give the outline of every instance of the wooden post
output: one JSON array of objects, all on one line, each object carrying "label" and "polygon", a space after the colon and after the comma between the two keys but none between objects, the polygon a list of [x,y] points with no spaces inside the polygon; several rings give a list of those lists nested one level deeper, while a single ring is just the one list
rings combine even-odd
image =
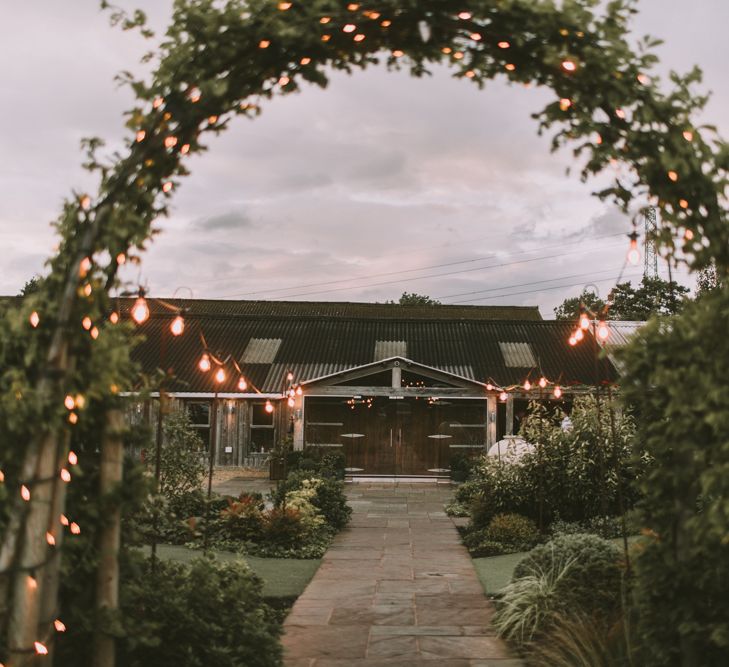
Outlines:
[{"label": "wooden post", "polygon": [[[96,609],[100,617],[108,616],[118,610],[119,590],[119,559],[121,524],[121,508],[118,502],[109,508],[101,525],[99,540],[99,563],[97,572]],[[123,471],[123,433],[125,426],[122,412],[117,409],[112,409],[107,412],[106,426],[101,445],[100,476],[100,496],[103,504],[107,504],[111,496],[121,484]],[[102,628],[95,633],[93,667],[115,667],[115,639]]]},{"label": "wooden post", "polygon": [[493,395],[487,395],[487,450],[496,443],[497,439],[497,398]]},{"label": "wooden post", "polygon": [[505,435],[513,435],[514,423],[514,399],[512,394],[509,394],[506,403],[506,414]]},{"label": "wooden post", "polygon": [[210,509],[212,494],[212,481],[214,468],[214,464],[216,452],[217,424],[217,405],[218,393],[216,389],[211,409],[211,426],[209,450],[209,469],[208,474],[207,497],[206,516],[204,532],[204,551],[207,553],[209,537]]}]

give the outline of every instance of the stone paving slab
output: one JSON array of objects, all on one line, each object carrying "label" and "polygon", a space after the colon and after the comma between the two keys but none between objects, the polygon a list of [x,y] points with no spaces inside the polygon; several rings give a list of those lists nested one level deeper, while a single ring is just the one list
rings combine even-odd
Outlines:
[{"label": "stone paving slab", "polygon": [[283,640],[286,667],[420,667],[519,667],[523,663],[513,657],[491,627],[492,605],[484,595],[470,559],[451,520],[442,512],[452,490],[446,485],[362,483],[351,486],[347,491],[354,513],[350,526],[336,537],[313,580],[295,604],[285,622]]}]

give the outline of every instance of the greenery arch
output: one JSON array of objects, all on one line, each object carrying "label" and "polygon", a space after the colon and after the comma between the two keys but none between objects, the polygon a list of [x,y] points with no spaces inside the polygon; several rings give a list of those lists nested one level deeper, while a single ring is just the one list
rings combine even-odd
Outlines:
[{"label": "greenery arch", "polygon": [[[138,80],[128,71],[120,77],[132,87],[140,103],[126,115],[130,134],[123,154],[106,163],[97,156],[100,140],[87,140],[87,167],[100,175],[97,194],[75,193],[65,204],[57,223],[61,243],[37,292],[7,314],[2,336],[2,407],[0,427],[3,442],[14,443],[0,454],[8,497],[7,524],[0,547],[0,599],[12,613],[3,619],[3,630],[14,638],[15,664],[25,664],[25,653],[35,637],[47,637],[58,574],[44,534],[53,523],[51,509],[63,511],[66,494],[49,482],[72,440],[94,442],[94,428],[104,430],[104,414],[119,404],[118,394],[132,383],[130,327],[112,322],[110,292],[119,285],[118,266],[137,258],[154,233],[154,220],[167,212],[167,203],[186,171],[186,158],[203,150],[205,133],[221,133],[235,115],[256,116],[262,100],[297,91],[300,80],[326,86],[325,66],[347,71],[375,64],[383,57],[390,68],[408,68],[414,76],[424,76],[430,63],[448,62],[456,75],[480,85],[500,75],[515,83],[549,87],[556,98],[536,115],[541,130],[555,129],[553,148],[568,145],[584,159],[583,179],[618,163],[626,168],[601,195],[626,209],[636,200],[657,206],[666,224],[659,239],[670,252],[678,245],[692,268],[703,268],[713,262],[723,276],[729,269],[729,238],[725,194],[729,152],[711,128],[696,128],[693,120],[707,99],[691,90],[701,74],[672,75],[672,89],[665,94],[653,72],[655,40],[643,39],[635,52],[625,37],[636,3],[632,0],[611,0],[601,13],[599,0],[414,0],[314,0],[287,2],[268,0],[176,0],[172,23],[157,55],[158,61],[150,82]],[[23,589],[28,564],[35,560],[44,577],[51,571],[41,597]],[[143,13],[128,15],[113,9],[113,21],[126,29],[139,28],[148,36]],[[18,494],[23,485],[33,490],[27,502]]]}]

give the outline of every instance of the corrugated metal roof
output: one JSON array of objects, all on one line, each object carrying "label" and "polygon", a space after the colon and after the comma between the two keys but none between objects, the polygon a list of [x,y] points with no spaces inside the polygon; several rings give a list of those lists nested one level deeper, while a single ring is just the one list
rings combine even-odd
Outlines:
[{"label": "corrugated metal roof", "polygon": [[607,321],[609,334],[605,344],[611,347],[622,347],[626,345],[635,334],[639,328],[645,324],[645,321]]},{"label": "corrugated metal roof", "polygon": [[204,374],[197,369],[197,362],[203,350],[200,335],[203,331],[210,352],[222,358],[242,359],[251,339],[281,339],[273,363],[243,363],[243,371],[247,379],[262,391],[275,392],[282,390],[286,372],[291,369],[296,383],[371,363],[376,341],[408,341],[408,358],[418,363],[481,382],[491,379],[504,386],[523,382],[526,369],[506,366],[499,342],[528,343],[536,363],[527,367],[540,366],[547,377],[563,384],[594,384],[595,378],[615,379],[615,371],[608,359],[595,364],[596,346],[590,334],[574,349],[567,344],[573,323],[557,321],[516,321],[424,319],[325,317],[279,317],[202,315],[191,309],[187,312],[185,333],[177,338],[170,335],[168,327],[176,313],[157,307],[151,319],[137,329],[144,336],[133,355],[145,372],[151,374],[159,367],[171,369],[176,379],[170,390],[236,392],[236,373],[231,371],[226,382],[216,387],[210,373]]},{"label": "corrugated metal roof", "polygon": [[251,338],[248,343],[241,357],[240,361],[245,364],[272,364],[283,340],[279,338]]},{"label": "corrugated metal roof", "polygon": [[373,361],[379,361],[397,356],[407,358],[407,341],[376,340],[375,344]]},{"label": "corrugated metal roof", "polygon": [[525,342],[499,342],[499,346],[503,357],[505,366],[509,368],[517,368],[528,369],[536,367],[537,363],[530,344]]}]

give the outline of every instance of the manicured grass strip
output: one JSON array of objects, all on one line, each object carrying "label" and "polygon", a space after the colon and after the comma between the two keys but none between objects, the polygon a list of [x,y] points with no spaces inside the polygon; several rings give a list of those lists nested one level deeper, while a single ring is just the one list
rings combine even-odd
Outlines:
[{"label": "manicured grass strip", "polygon": [[[510,581],[514,570],[517,564],[528,552],[521,552],[499,556],[476,558],[472,559],[475,570],[484,590],[487,595],[494,595],[499,593]],[[629,536],[628,540],[631,545],[639,540],[640,536]],[[622,548],[622,537],[610,540]]]},{"label": "manicured grass strip", "polygon": [[[268,598],[294,598],[299,596],[307,586],[321,564],[321,559],[302,560],[296,559],[262,558],[221,551],[212,551],[215,557],[223,561],[244,560],[250,567],[263,581],[263,597]],[[158,554],[160,558],[186,562],[203,555],[202,551],[189,549],[183,546],[165,545],[158,545]]]},{"label": "manicured grass strip", "polygon": [[514,570],[517,564],[526,554],[525,552],[490,557],[476,558],[472,559],[473,564],[484,591],[488,595],[492,595],[496,594],[508,584],[512,576]]}]

